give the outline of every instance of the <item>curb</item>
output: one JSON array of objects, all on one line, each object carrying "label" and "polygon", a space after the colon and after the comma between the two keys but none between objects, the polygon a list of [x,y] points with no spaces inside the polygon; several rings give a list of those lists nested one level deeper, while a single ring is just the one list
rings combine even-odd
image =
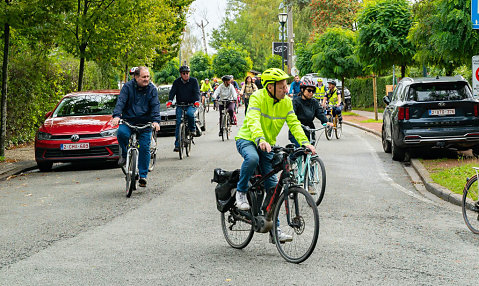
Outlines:
[{"label": "curb", "polygon": [[[421,162],[417,159],[411,159],[411,165],[421,179],[426,189],[426,190],[440,198],[453,204],[460,206],[462,205],[462,195],[457,194],[442,186],[434,182],[431,178],[428,172]],[[364,130],[373,134],[381,138],[382,136],[380,133],[372,129],[364,127],[354,123],[343,121],[345,124]]]},{"label": "curb", "polygon": [[37,166],[36,161],[31,160],[33,161],[22,161],[11,163],[5,163],[2,167],[0,171],[0,181],[5,181],[9,179],[10,177],[15,176],[20,174],[37,168]]}]

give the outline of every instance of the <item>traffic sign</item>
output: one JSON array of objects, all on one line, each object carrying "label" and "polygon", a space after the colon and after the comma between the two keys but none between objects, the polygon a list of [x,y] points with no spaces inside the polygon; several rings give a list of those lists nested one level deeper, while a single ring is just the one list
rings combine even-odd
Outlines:
[{"label": "traffic sign", "polygon": [[472,28],[475,29],[479,29],[479,0],[471,0],[471,12]]},{"label": "traffic sign", "polygon": [[476,98],[477,97],[479,96],[479,56],[473,56],[472,59],[472,70],[473,74],[472,79],[472,84],[473,94]]}]

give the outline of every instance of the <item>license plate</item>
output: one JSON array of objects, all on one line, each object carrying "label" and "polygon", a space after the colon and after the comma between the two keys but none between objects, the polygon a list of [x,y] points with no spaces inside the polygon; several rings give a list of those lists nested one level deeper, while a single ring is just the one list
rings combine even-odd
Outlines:
[{"label": "license plate", "polygon": [[160,121],[160,126],[165,126],[174,125],[177,123],[174,121]]},{"label": "license plate", "polygon": [[78,150],[89,149],[89,143],[78,143],[74,144],[61,144],[61,150]]},{"label": "license plate", "polygon": [[455,109],[432,109],[434,110],[429,110],[429,115],[432,116],[442,116],[451,115],[455,115]]}]

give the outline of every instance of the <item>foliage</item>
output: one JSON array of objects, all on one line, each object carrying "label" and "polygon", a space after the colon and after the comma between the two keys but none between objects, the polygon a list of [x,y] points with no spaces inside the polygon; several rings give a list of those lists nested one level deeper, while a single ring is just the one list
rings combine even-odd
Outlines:
[{"label": "foliage", "polygon": [[[407,39],[407,35],[412,23],[412,14],[407,0],[380,0],[376,2],[368,2],[363,10],[359,14],[358,19],[359,37],[358,35],[359,47],[358,52],[360,59],[368,69],[376,73],[389,68],[393,65],[405,66],[412,62],[412,58],[414,54],[414,50],[411,42]],[[403,67],[402,72],[406,71]]]},{"label": "foliage", "polygon": [[[369,107],[374,106],[373,85],[373,80],[371,76],[367,78],[363,78],[345,79],[345,85],[349,90],[351,94],[351,99],[353,108],[365,108]],[[384,77],[377,77],[377,101],[378,107],[384,107],[383,97],[386,96],[386,85],[392,85],[392,76],[388,76]]]},{"label": "foliage", "polygon": [[199,79],[212,78],[213,76],[213,71],[211,65],[211,60],[207,55],[200,51],[200,52],[195,53],[190,60],[190,63],[191,75]]},{"label": "foliage", "polygon": [[[450,190],[455,193],[459,194],[463,193],[464,184],[466,178],[472,177],[475,173],[473,167],[477,167],[477,162],[467,163],[467,160],[462,161],[458,158],[459,162],[457,166],[450,168],[445,168],[443,167],[435,170],[431,170],[428,168],[432,180],[436,183]],[[477,183],[475,183],[473,187],[477,187]]]},{"label": "foliage", "polygon": [[248,55],[246,51],[241,49],[236,45],[230,44],[232,45],[223,46],[213,58],[213,69],[215,73],[218,77],[225,75],[232,75],[236,78],[240,79],[246,76],[247,71],[251,70],[252,62]]},{"label": "foliage", "polygon": [[355,22],[356,15],[361,5],[359,1],[349,0],[313,0],[311,3],[312,21],[316,34],[322,34],[327,28],[334,27],[339,27],[350,30],[355,30],[356,23]]},{"label": "foliage", "polygon": [[179,63],[177,58],[175,58],[168,61],[168,62],[164,68],[159,71],[155,73],[153,81],[157,84],[167,84],[167,83],[171,84],[179,75]]},{"label": "foliage", "polygon": [[278,55],[272,55],[267,58],[266,57],[265,69],[273,68],[277,68],[282,69],[282,57]]},{"label": "foliage", "polygon": [[462,65],[470,65],[471,57],[476,54],[479,47],[479,36],[477,32],[472,30],[471,19],[471,1],[461,0],[433,0],[417,2],[414,7],[416,12],[413,25],[409,34],[409,38],[416,47],[417,51],[415,59],[425,64],[435,65],[446,70],[446,75],[453,75],[453,70]]},{"label": "foliage", "polygon": [[325,77],[332,78],[340,78],[343,82],[345,77],[349,78],[358,75],[361,71],[361,67],[355,54],[355,50],[357,45],[356,36],[352,31],[339,28],[330,28],[320,35],[313,44],[312,49],[312,55],[313,69],[319,71],[319,74]]},{"label": "foliage", "polygon": [[310,47],[307,46],[302,44],[298,44],[296,48],[296,67],[299,71],[299,75],[304,75],[308,73],[312,73],[314,72],[312,58],[313,54]]}]

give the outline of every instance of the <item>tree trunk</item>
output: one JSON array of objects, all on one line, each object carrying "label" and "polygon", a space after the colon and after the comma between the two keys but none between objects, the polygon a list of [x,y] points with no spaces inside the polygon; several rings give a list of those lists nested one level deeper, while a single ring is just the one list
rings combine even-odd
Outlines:
[{"label": "tree trunk", "polygon": [[80,53],[80,63],[79,72],[78,87],[78,91],[80,91],[82,90],[83,80],[84,71],[85,63],[85,52],[87,45],[88,44],[84,43],[79,46]]},{"label": "tree trunk", "polygon": [[406,66],[405,65],[401,65],[401,79],[405,77]]},{"label": "tree trunk", "polygon": [[[3,157],[5,156],[6,129],[7,113],[7,89],[8,67],[9,41],[10,41],[10,27],[8,23],[5,23],[4,28],[4,46],[3,57],[2,72],[1,95],[1,117],[0,126],[1,124],[0,131],[0,156]],[[9,4],[9,0],[6,0],[6,3]]]}]

